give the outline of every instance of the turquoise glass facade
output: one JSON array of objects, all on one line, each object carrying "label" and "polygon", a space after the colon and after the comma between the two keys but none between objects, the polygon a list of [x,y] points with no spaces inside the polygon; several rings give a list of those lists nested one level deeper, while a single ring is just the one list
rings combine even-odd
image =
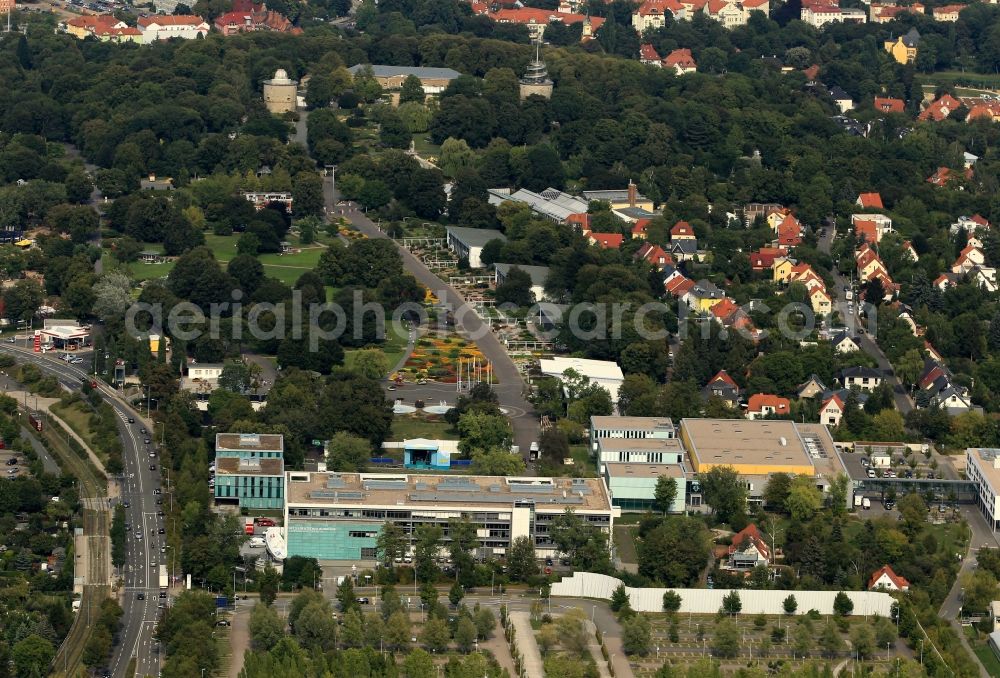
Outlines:
[{"label": "turquoise glass facade", "polygon": [[320,560],[351,560],[374,559],[376,555],[377,537],[382,525],[370,522],[362,522],[311,520],[298,520],[291,518],[286,528],[286,539],[289,558],[296,555],[316,558]]},{"label": "turquoise glass facade", "polygon": [[238,499],[240,508],[257,509],[283,509],[283,476],[233,475],[220,475],[216,477],[215,491],[214,495],[216,499]]}]

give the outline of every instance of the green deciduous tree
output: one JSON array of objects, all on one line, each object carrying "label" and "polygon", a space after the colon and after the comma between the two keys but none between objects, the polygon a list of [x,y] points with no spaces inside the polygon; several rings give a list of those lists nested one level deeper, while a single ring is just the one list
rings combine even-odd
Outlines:
[{"label": "green deciduous tree", "polygon": [[741,529],[745,523],[746,505],[746,491],[745,486],[737,473],[731,466],[715,466],[708,472],[699,475],[704,500],[713,510],[721,522],[727,523],[735,529]]},{"label": "green deciduous tree", "polygon": [[718,656],[728,658],[737,656],[739,649],[739,633],[734,623],[729,620],[723,620],[716,625],[712,645],[713,652]]},{"label": "green deciduous tree", "polygon": [[692,585],[706,565],[710,550],[710,537],[703,521],[685,516],[671,516],[658,526],[644,535],[638,545],[640,573],[669,587],[682,587]]},{"label": "green deciduous tree", "polygon": [[647,618],[642,615],[635,615],[622,622],[622,641],[625,654],[644,656],[648,655],[652,646],[651,626]]},{"label": "green deciduous tree", "polygon": [[722,610],[727,614],[734,616],[741,612],[742,608],[742,602],[738,590],[732,590],[723,597]]},{"label": "green deciduous tree", "polygon": [[535,556],[533,540],[527,536],[520,536],[515,538],[507,554],[507,574],[512,581],[523,582],[538,573],[538,566]]},{"label": "green deciduous tree", "polygon": [[664,515],[671,511],[678,492],[678,487],[676,479],[661,474],[657,479],[656,485],[654,491],[654,498],[656,506]]},{"label": "green deciduous tree", "polygon": [[361,471],[366,467],[373,454],[372,444],[369,440],[341,431],[334,434],[327,443],[327,464],[331,471]]},{"label": "green deciduous tree", "polygon": [[258,603],[252,610],[248,624],[251,646],[256,651],[269,652],[284,636],[284,624],[274,609],[266,604]]}]

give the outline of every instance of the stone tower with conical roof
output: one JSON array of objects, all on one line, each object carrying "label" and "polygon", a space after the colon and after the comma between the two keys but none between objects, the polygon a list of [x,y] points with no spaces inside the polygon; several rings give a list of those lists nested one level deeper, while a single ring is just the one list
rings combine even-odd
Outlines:
[{"label": "stone tower with conical roof", "polygon": [[536,58],[528,64],[525,74],[520,80],[520,97],[522,101],[532,95],[542,96],[547,99],[551,98],[553,89],[553,82],[548,76],[546,65],[540,58],[540,41],[536,41]]}]

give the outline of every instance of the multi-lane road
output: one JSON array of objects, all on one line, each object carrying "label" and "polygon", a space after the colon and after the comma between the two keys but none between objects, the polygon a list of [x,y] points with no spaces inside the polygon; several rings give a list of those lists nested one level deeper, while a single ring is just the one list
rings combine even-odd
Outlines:
[{"label": "multi-lane road", "polygon": [[[159,656],[153,635],[160,604],[166,602],[159,599],[159,564],[165,562],[166,554],[161,552],[166,543],[165,535],[158,533],[164,526],[164,518],[158,515],[163,507],[158,504],[160,485],[159,456],[150,458],[149,451],[155,447],[144,442],[152,439],[149,423],[142,420],[113,389],[98,381],[100,393],[116,412],[123,446],[123,474],[118,480],[120,488],[118,502],[127,503],[125,514],[129,529],[127,533],[127,562],[123,574],[125,589],[122,604],[124,611],[121,630],[109,668],[115,678],[123,677],[132,657],[136,657],[136,676],[159,675]],[[83,379],[91,378],[86,369],[87,364],[73,365],[58,359],[58,353],[39,354],[20,345],[0,344],[0,351],[13,354],[22,362],[32,363],[70,389],[78,390]]]}]

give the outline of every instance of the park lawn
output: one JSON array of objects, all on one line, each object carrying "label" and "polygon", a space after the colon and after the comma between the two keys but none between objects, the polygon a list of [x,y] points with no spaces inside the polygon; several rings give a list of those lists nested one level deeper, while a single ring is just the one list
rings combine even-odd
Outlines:
[{"label": "park lawn", "polygon": [[[275,253],[261,254],[257,257],[264,267],[266,275],[276,278],[289,285],[293,285],[303,273],[315,269],[323,252],[326,248],[322,245],[314,244],[307,247],[300,252],[292,254],[279,254]],[[238,235],[220,236],[212,234],[205,234],[206,246],[211,249],[216,258],[223,266],[237,256],[237,247]]]},{"label": "park lawn", "polygon": [[154,280],[165,277],[171,272],[175,264],[174,260],[162,263],[152,264],[137,262],[132,262],[128,264],[128,268],[136,281]]},{"label": "park lawn", "polygon": [[237,250],[236,248],[238,237],[234,235],[224,236],[206,233],[205,236],[205,244],[213,253],[217,261],[224,263],[229,261],[237,256]]},{"label": "park lawn", "polygon": [[427,160],[439,157],[440,153],[440,146],[436,145],[430,140],[429,133],[424,132],[422,133],[414,133],[413,140],[414,150],[422,157]]},{"label": "park lawn", "polygon": [[416,414],[412,415],[401,415],[394,417],[392,424],[392,432],[388,440],[397,442],[410,439],[419,438],[446,440],[458,440],[459,436],[457,431],[444,419],[434,415],[427,415]]}]

